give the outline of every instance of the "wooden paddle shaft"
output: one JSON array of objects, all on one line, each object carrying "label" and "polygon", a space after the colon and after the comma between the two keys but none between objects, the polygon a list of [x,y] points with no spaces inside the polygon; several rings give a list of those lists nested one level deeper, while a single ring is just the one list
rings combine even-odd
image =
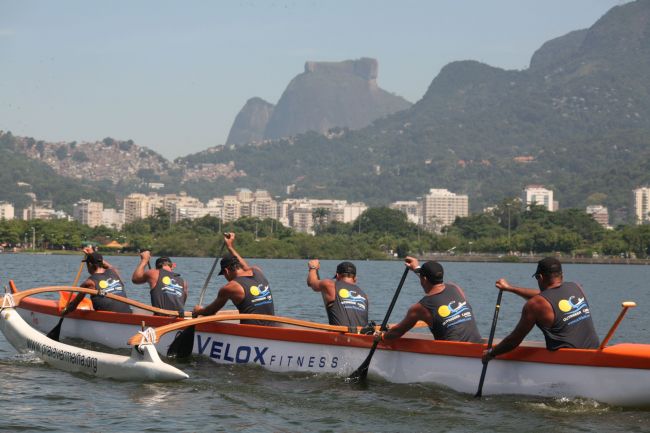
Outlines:
[{"label": "wooden paddle shaft", "polygon": [[628,309],[636,307],[636,303],[632,301],[626,301],[621,303],[622,309],[617,318],[599,347],[599,351],[605,348],[607,344],[610,340],[624,317]]},{"label": "wooden paddle shaft", "polygon": [[[18,291],[13,294],[14,301],[16,305],[19,305],[22,299],[36,294],[43,293],[64,291],[82,293],[93,295],[97,295],[99,291],[82,287],[62,286],[47,286],[49,287],[36,288],[23,291]],[[114,295],[109,293],[103,295],[107,298],[119,301],[141,309],[169,316],[178,317],[179,313],[176,311],[157,308],[134,300],[129,298]],[[191,313],[187,312],[187,317],[191,316]],[[13,285],[13,281],[10,281],[10,285]]]}]

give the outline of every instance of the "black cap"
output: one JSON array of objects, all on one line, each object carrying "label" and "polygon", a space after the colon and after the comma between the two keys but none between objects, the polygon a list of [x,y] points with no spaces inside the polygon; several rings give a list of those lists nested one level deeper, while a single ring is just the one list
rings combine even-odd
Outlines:
[{"label": "black cap", "polygon": [[538,262],[536,271],[533,275],[534,279],[537,275],[542,274],[547,275],[553,273],[562,273],[562,268],[561,264],[559,260],[553,257],[546,257]]},{"label": "black cap", "polygon": [[83,261],[90,264],[97,266],[102,266],[103,264],[103,257],[100,253],[96,252],[92,252],[94,253],[89,254],[88,253]]},{"label": "black cap", "polygon": [[349,274],[355,276],[356,276],[356,268],[354,264],[350,262],[345,261],[338,264],[336,269],[336,273],[339,274]]},{"label": "black cap", "polygon": [[225,269],[235,264],[239,263],[238,259],[234,256],[228,253],[224,255],[223,255],[220,262],[220,267],[221,269],[218,275],[223,275]]},{"label": "black cap", "polygon": [[438,284],[443,282],[444,272],[442,265],[435,261],[427,261],[420,267],[419,274],[427,279],[430,283],[434,284]]},{"label": "black cap", "polygon": [[159,257],[155,262],[155,268],[157,269],[161,269],[165,264],[169,264],[171,266],[173,263],[171,259],[169,257],[163,256],[164,257]]}]

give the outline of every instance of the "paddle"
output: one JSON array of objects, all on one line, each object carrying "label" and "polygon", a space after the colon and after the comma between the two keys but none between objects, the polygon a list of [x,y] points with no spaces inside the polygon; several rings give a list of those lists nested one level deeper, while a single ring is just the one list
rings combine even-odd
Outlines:
[{"label": "paddle", "polygon": [[[167,356],[177,358],[185,358],[190,356],[193,350],[195,335],[195,326],[192,325],[177,333],[176,337],[168,347]],[[218,254],[214,261],[206,279],[200,293],[199,305],[202,305],[203,298],[208,286],[210,280],[226,245],[224,241]]]},{"label": "paddle", "polygon": [[[491,328],[488,340],[487,350],[490,350],[492,347],[497,322],[499,313],[503,290],[499,290],[499,293],[497,299]],[[486,373],[489,360],[486,360],[483,364],[482,370],[480,378],[477,392],[474,396],[479,399],[482,395],[482,390]]]},{"label": "paddle", "polygon": [[[45,335],[49,338],[56,341],[60,341],[60,333],[63,320],[64,320],[65,315],[62,311],[62,314],[56,326],[50,331]],[[78,271],[73,282],[72,287],[77,285],[82,272],[83,266],[85,262],[82,260],[79,266]],[[70,292],[70,296],[63,311],[66,311],[72,299],[73,292]]]},{"label": "paddle", "polygon": [[[357,383],[366,379],[370,363],[379,341],[374,341],[370,351],[367,357],[358,369],[353,372],[345,381],[349,383]],[[380,327],[380,330],[385,331],[390,316],[409,271],[409,267],[406,267],[393,297],[391,303]]]},{"label": "paddle", "polygon": [[598,351],[604,349],[614,334],[614,333],[621,322],[626,313],[628,309],[636,307],[636,303],[632,301],[626,301],[621,303],[622,309],[619,315],[600,345]]}]

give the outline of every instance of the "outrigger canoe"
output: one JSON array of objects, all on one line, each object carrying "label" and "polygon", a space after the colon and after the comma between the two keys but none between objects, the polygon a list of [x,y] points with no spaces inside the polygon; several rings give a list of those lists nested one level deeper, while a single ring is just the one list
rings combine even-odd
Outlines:
[{"label": "outrigger canoe", "polygon": [[144,333],[139,345],[132,345],[131,356],[124,356],[94,351],[81,348],[55,341],[30,326],[16,310],[12,294],[5,294],[0,307],[0,330],[9,342],[19,353],[33,353],[47,364],[61,370],[98,377],[132,381],[172,381],[189,378],[186,373],[162,361],[150,337]]},{"label": "outrigger canoe", "polygon": [[[66,317],[60,336],[78,338],[116,348],[123,348],[141,342],[138,332],[142,323],[155,328],[155,343],[159,353],[165,353],[179,329],[195,324],[194,354],[205,356],[219,364],[249,364],[277,372],[328,373],[346,377],[364,361],[372,344],[372,336],[351,333],[345,328],[274,316],[244,315],[229,313],[189,320],[185,318],[92,311],[75,311]],[[563,349],[552,352],[545,349],[543,343],[525,342],[521,347],[490,362],[483,388],[483,395],[512,394],[552,397],[583,397],[618,406],[650,407],[650,345],[622,343],[595,350]],[[458,392],[474,394],[482,367],[481,356],[486,344],[439,341],[424,333],[411,332],[388,344],[379,344],[370,366],[369,375],[397,383],[433,383],[446,386]],[[55,301],[25,298],[17,308],[27,322],[43,332],[49,331],[59,320],[59,310]],[[261,319],[279,322],[277,326],[239,325],[239,319]]]}]

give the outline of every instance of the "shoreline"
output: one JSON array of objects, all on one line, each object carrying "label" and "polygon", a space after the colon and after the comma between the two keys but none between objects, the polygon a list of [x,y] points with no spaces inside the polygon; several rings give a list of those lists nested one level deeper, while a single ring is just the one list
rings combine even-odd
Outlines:
[{"label": "shoreline", "polygon": [[[536,263],[547,255],[531,256],[515,256],[509,255],[457,254],[452,255],[446,254],[424,254],[415,256],[419,260],[433,260],[443,262],[462,262],[495,263]],[[571,264],[604,264],[627,265],[650,265],[650,258],[646,259],[611,257],[600,257],[596,258],[561,256],[557,256],[562,263]],[[0,255],[5,254],[59,255],[81,255],[81,251],[74,251],[68,250],[64,251],[54,250],[49,251],[6,251],[0,252]],[[110,251],[102,252],[102,255],[111,256],[138,256],[138,253],[118,253]],[[210,256],[201,257],[197,256],[196,258],[214,258]],[[387,257],[386,260],[395,260],[395,258]],[[303,258],[298,257],[292,259],[303,260]],[[250,257],[253,258],[267,258],[265,257]]]},{"label": "shoreline", "polygon": [[[416,257],[420,260],[433,260],[447,262],[476,262],[513,263],[524,263],[528,264],[535,263],[547,256],[543,255],[537,256],[498,256],[474,254],[470,255],[463,255],[429,254]],[[564,264],[606,264],[629,265],[650,265],[650,259],[623,258],[619,257],[600,257],[596,258],[561,256],[556,257]]]}]

